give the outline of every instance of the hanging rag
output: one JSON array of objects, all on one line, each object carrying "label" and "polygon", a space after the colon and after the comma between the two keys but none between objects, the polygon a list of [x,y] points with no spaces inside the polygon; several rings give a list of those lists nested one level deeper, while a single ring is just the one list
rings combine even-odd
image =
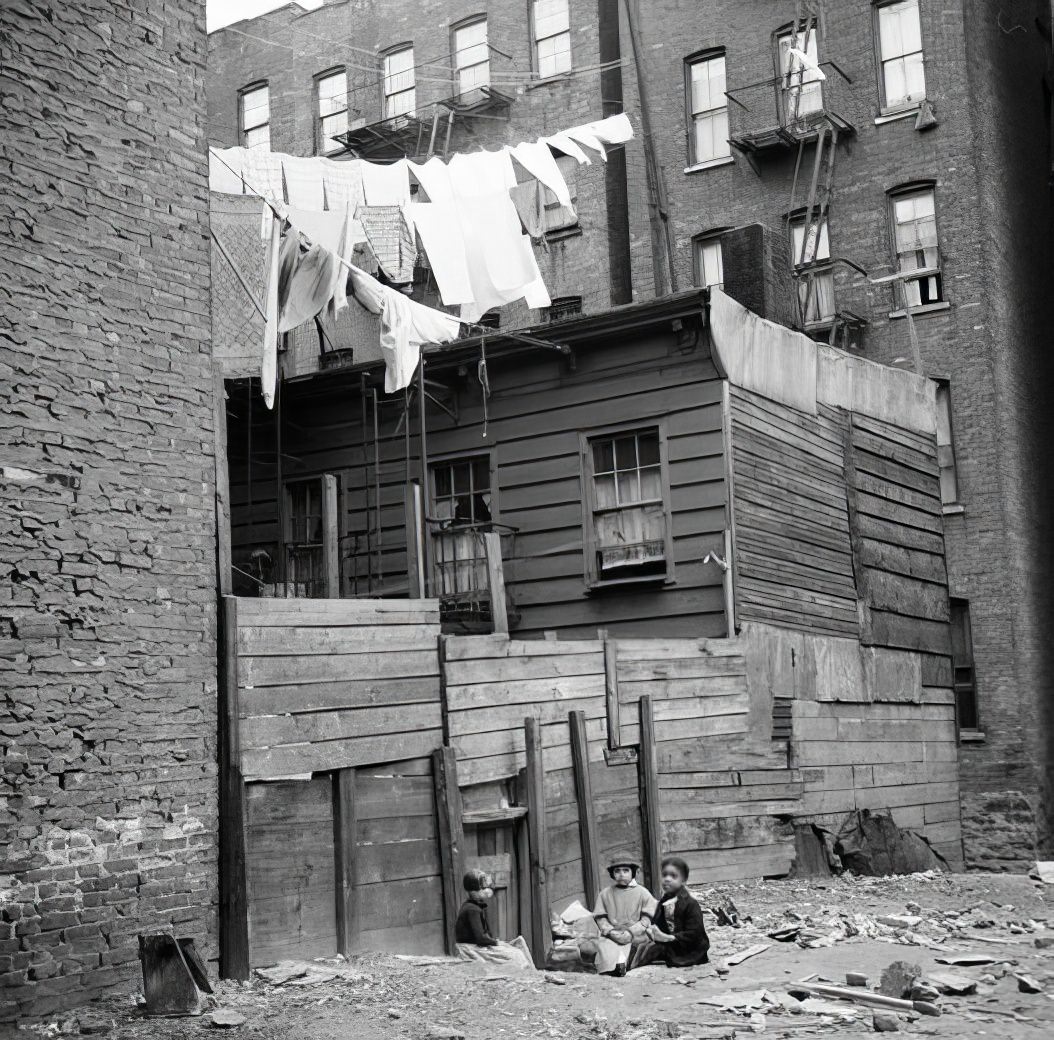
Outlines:
[{"label": "hanging rag", "polygon": [[513,189],[510,194],[523,227],[532,240],[540,240],[543,244],[546,227],[545,200],[545,187],[537,180],[531,179]]},{"label": "hanging rag", "polygon": [[245,149],[243,168],[243,176],[249,192],[258,193],[271,202],[281,204],[285,202],[282,167],[282,156],[278,153],[273,153],[261,148]]},{"label": "hanging rag", "polygon": [[564,177],[549,147],[543,140],[532,143],[526,142],[514,146],[510,149],[512,157],[531,175],[553,192],[561,206],[571,207],[571,196]]},{"label": "hanging rag", "polygon": [[471,198],[492,194],[501,190],[509,191],[516,186],[516,179],[509,149],[503,147],[499,150],[455,154],[447,165],[454,195],[459,198]]},{"label": "hanging rag", "polygon": [[419,236],[444,304],[451,306],[470,302],[473,298],[461,222],[454,202],[432,203],[411,203],[407,208],[409,217]]},{"label": "hanging rag", "polygon": [[[350,209],[346,207],[343,212],[327,211],[321,213],[307,212],[290,208],[287,213],[290,223],[309,240],[334,254],[338,259],[350,264],[356,246],[367,241],[361,222],[352,217]],[[347,304],[345,285],[347,280],[347,267],[342,273],[337,274],[334,293],[329,310],[331,316],[335,317]]]},{"label": "hanging rag", "polygon": [[323,168],[318,158],[283,156],[282,163],[288,205],[302,210],[320,212],[324,209],[325,198],[323,180]]},{"label": "hanging rag", "polygon": [[328,158],[317,159],[322,168],[322,176],[325,192],[326,208],[330,210],[343,211],[348,204],[353,214],[360,204],[366,203],[363,187],[362,166],[361,160],[336,160]]},{"label": "hanging rag", "polygon": [[416,255],[416,241],[403,207],[394,205],[382,206],[370,206],[359,207],[356,216],[362,226],[367,240],[387,278],[395,284],[406,284],[412,282]]},{"label": "hanging rag", "polygon": [[458,338],[460,323],[457,318],[417,303],[396,290],[383,285],[357,268],[352,268],[350,281],[356,298],[371,312],[380,316],[381,322],[380,346],[386,365],[385,389],[388,394],[404,389],[410,384],[419,361],[421,345],[428,343],[445,343]]},{"label": "hanging rag", "polygon": [[305,249],[297,232],[291,229],[283,240],[279,268],[279,332],[289,331],[311,320],[327,308],[336,291],[338,277],[343,269],[335,255],[316,243]]},{"label": "hanging rag", "polygon": [[267,277],[265,287],[265,321],[261,368],[261,387],[266,407],[270,410],[273,406],[277,377],[277,346],[279,330],[279,291],[280,269],[281,223],[278,217],[272,214],[268,247]]},{"label": "hanging rag", "polygon": [[599,141],[609,145],[623,144],[633,138],[633,130],[629,118],[623,113],[612,116],[575,127],[565,132],[578,140],[578,132],[585,132]]},{"label": "hanging rag", "polygon": [[394,163],[385,165],[362,161],[361,166],[365,202],[366,206],[401,206],[410,202],[409,182],[407,160],[401,159]]},{"label": "hanging rag", "polygon": [[209,148],[209,192],[243,195],[244,189],[241,173],[243,166],[245,149],[240,147],[221,149]]},{"label": "hanging rag", "polygon": [[578,144],[565,133],[561,132],[543,139],[547,144],[576,159],[580,164],[591,165],[591,160]]},{"label": "hanging rag", "polygon": [[596,151],[602,160],[606,162],[607,158],[605,145],[601,141],[593,132],[586,127],[582,126],[569,129],[563,133],[565,136],[579,143]]},{"label": "hanging rag", "polygon": [[418,181],[427,195],[429,202],[434,203],[452,202],[454,196],[454,192],[447,164],[434,155],[423,164],[408,162],[408,169]]}]

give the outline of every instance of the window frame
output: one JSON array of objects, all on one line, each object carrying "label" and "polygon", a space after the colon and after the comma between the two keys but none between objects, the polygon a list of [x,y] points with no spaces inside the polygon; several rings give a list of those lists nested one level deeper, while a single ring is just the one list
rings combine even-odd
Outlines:
[{"label": "window frame", "polygon": [[[327,138],[322,130],[324,120],[343,113],[345,117],[346,132],[347,128],[350,124],[350,99],[348,74],[346,65],[335,66],[316,74],[314,78],[315,126],[315,145],[316,155],[327,156],[343,150],[341,146],[332,142],[330,147],[326,146]],[[320,89],[323,82],[338,75],[343,75],[345,80],[344,99],[344,108],[335,112],[327,113],[324,117],[321,111],[321,96]]]},{"label": "window frame", "polygon": [[907,281],[915,282],[934,277],[938,280],[939,299],[910,305],[913,314],[931,308],[943,308],[948,306],[943,269],[940,225],[938,211],[937,182],[933,180],[915,180],[887,190],[890,243],[894,272],[902,275],[897,237],[896,201],[928,193],[933,197],[934,223],[936,242],[937,266],[932,268],[922,268],[912,272],[912,279],[900,279],[892,283],[894,314],[906,312],[909,305],[907,301]]},{"label": "window frame", "polygon": [[[936,433],[937,447],[937,458],[940,477],[940,490],[942,506],[946,509],[961,506],[961,493],[955,447],[954,403],[951,390],[951,379],[943,377],[933,377],[933,381],[936,385],[937,427]],[[941,426],[942,397],[946,405],[948,441],[945,445],[941,439]],[[945,472],[950,472],[950,480],[954,486],[954,497],[945,498]],[[942,448],[946,449],[947,462],[942,462]]]},{"label": "window frame", "polygon": [[[683,62],[685,122],[688,169],[724,164],[732,159],[732,148],[730,138],[725,139],[726,152],[703,159],[695,155],[696,143],[695,125],[697,113],[693,111],[692,70],[694,66],[719,59],[725,63],[725,84],[727,89],[727,53],[724,47],[716,47],[697,52],[686,57]],[[723,106],[704,110],[700,115],[710,116],[714,113],[724,111],[726,127],[730,136],[728,97],[725,91]]]},{"label": "window frame", "polygon": [[[559,77],[566,76],[574,70],[574,50],[571,29],[571,19],[570,0],[565,0],[567,9],[568,21],[568,28],[550,36],[539,38],[537,33],[536,14],[536,7],[539,0],[529,0],[528,9],[528,15],[531,49],[531,67],[541,81],[545,81]],[[568,61],[567,68],[546,74],[541,73],[541,63],[539,51],[539,44],[544,40],[554,39],[566,33],[568,41]]]},{"label": "window frame", "polygon": [[[978,695],[976,657],[972,635],[973,626],[969,599],[952,595],[949,599],[950,614],[949,621],[951,651],[952,687],[954,696],[956,727],[959,732],[978,733],[982,728],[982,720]],[[969,655],[967,662],[959,666],[970,670],[970,678],[968,682],[958,683],[955,651],[956,615],[958,610],[958,616],[965,620],[964,633],[965,650]],[[972,703],[973,725],[962,725],[961,694],[968,695]]]},{"label": "window frame", "polygon": [[[723,290],[725,282],[725,274],[723,244],[723,237],[729,228],[721,228],[700,233],[692,237],[692,255],[693,283],[696,287],[709,289],[715,286]],[[719,258],[722,278],[720,282],[705,284],[701,277],[702,273],[700,262],[700,248],[709,243],[716,243],[720,249]]]},{"label": "window frame", "polygon": [[[788,225],[789,243],[791,254],[792,274],[802,271],[810,272],[814,282],[817,275],[826,276],[830,280],[832,308],[831,313],[809,321],[806,314],[802,313],[804,328],[811,330],[829,328],[836,321],[838,312],[836,287],[834,280],[834,262],[831,257],[830,240],[830,214],[825,212],[819,235],[820,242],[826,240],[828,256],[816,259],[800,266],[797,258],[799,254],[795,246],[795,233],[798,228],[802,228],[803,239],[806,222],[804,209],[788,215]],[[800,293],[804,282],[796,277]],[[815,302],[818,298],[814,290],[810,299]]]},{"label": "window frame", "polygon": [[926,98],[927,88],[926,50],[923,35],[921,0],[914,0],[918,15],[920,50],[909,54],[918,53],[922,59],[923,85],[923,96],[917,100],[907,100],[891,103],[888,99],[886,87],[885,66],[887,62],[905,58],[904,53],[888,60],[882,56],[880,10],[912,0],[872,0],[873,35],[880,117],[911,111],[918,108]]},{"label": "window frame", "polygon": [[[240,88],[238,92],[238,109],[239,145],[246,148],[255,148],[261,146],[257,145],[250,146],[246,144],[246,134],[267,127],[267,141],[266,150],[271,151],[270,118],[271,114],[269,81],[265,79],[252,82]],[[246,97],[261,90],[267,90],[267,120],[250,127],[246,125],[245,101]]]},{"label": "window frame", "polygon": [[[282,482],[282,528],[281,532],[282,574],[285,586],[307,584],[303,579],[294,579],[290,576],[291,566],[291,550],[310,550],[317,554],[317,564],[318,576],[311,579],[311,584],[317,587],[305,598],[325,598],[325,556],[326,534],[325,475],[305,477],[296,477]],[[314,489],[318,503],[319,542],[293,539],[293,525],[295,520],[293,506],[294,488],[309,487]],[[340,492],[338,483],[338,502]]]},{"label": "window frame", "polygon": [[[797,37],[794,23],[788,23],[775,31],[772,36],[774,65],[777,83],[777,95],[781,126],[787,126],[790,121],[788,113],[787,94],[788,88],[783,85],[786,75],[782,66],[780,48],[781,41],[785,38]],[[815,122],[822,117],[825,111],[824,82],[818,78],[806,81],[803,74],[802,85],[815,83],[818,87],[819,105],[816,109],[802,113],[799,108],[797,123],[812,118]],[[820,63],[820,26],[815,19],[810,34],[816,49],[816,62]]]},{"label": "window frame", "polygon": [[[404,118],[414,113],[417,107],[416,86],[416,59],[414,41],[408,41],[388,48],[380,55],[381,61],[381,99],[382,121]],[[404,90],[400,90],[389,94],[387,88],[388,82],[392,77],[388,71],[388,62],[393,58],[406,52],[410,52],[411,62],[408,71],[412,77],[412,85]],[[395,113],[389,113],[389,99],[408,93],[413,93],[412,104],[409,109]]]},{"label": "window frame", "polygon": [[[490,30],[488,12],[484,12],[462,19],[451,26],[451,54],[453,65],[453,77],[456,96],[460,97],[474,90],[489,86],[491,77],[489,35]],[[457,37],[458,33],[481,23],[485,26],[485,36],[483,46],[486,51],[486,57],[484,61],[465,66],[465,68],[476,68],[484,64],[488,67],[485,81],[470,87],[466,90],[462,88],[461,79],[462,68],[458,63],[459,50],[457,44]]]},{"label": "window frame", "polygon": [[[675,566],[673,544],[673,524],[667,434],[665,421],[634,420],[579,432],[579,446],[582,489],[583,572],[587,593],[643,584],[668,586],[675,582]],[[605,579],[599,576],[596,560],[597,541],[595,519],[598,507],[596,502],[592,445],[594,441],[614,438],[631,433],[641,434],[653,431],[658,434],[660,479],[664,519],[664,541],[665,573],[622,576]]]}]

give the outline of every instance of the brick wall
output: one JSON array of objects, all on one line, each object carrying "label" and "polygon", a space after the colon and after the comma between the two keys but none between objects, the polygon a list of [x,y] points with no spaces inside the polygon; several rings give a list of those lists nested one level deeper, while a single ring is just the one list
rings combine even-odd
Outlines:
[{"label": "brick wall", "polygon": [[0,661],[4,698],[0,705],[0,1020],[47,1014],[112,990],[131,991],[139,972],[136,932],[166,927],[197,938],[207,956],[214,951],[217,824],[215,746],[216,653],[214,499],[204,103],[204,4],[199,0],[168,0],[163,4],[15,0],[0,11],[4,122],[0,148],[5,184],[0,200],[0,264],[4,272],[0,326]]}]

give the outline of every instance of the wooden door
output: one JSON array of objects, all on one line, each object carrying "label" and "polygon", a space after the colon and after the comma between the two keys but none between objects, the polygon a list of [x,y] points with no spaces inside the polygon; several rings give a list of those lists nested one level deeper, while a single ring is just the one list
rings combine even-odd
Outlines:
[{"label": "wooden door", "polygon": [[488,918],[492,934],[498,939],[511,940],[520,934],[519,906],[515,847],[512,824],[470,827],[466,831],[466,869],[482,869],[492,878],[494,893],[488,908]]}]

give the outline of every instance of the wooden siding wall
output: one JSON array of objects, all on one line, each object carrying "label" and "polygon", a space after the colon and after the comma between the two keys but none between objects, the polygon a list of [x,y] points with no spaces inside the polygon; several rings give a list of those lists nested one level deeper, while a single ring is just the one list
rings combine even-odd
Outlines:
[{"label": "wooden siding wall", "polygon": [[443,741],[438,657],[439,615],[436,601],[240,599],[237,666],[242,771],[246,780],[266,779],[426,756]]},{"label": "wooden siding wall", "polygon": [[819,415],[808,415],[740,388],[731,387],[737,612],[740,620],[764,622],[837,635],[858,633],[857,598],[848,517],[844,466],[846,414],[824,408]]},{"label": "wooden siding wall", "polygon": [[[726,522],[721,383],[704,346],[679,348],[671,333],[610,340],[604,347],[577,350],[574,371],[557,355],[542,351],[510,361],[490,360],[486,414],[474,362],[463,371],[430,367],[427,376],[449,388],[457,421],[430,403],[427,415],[429,459],[455,454],[492,453],[495,518],[518,529],[515,537],[504,539],[509,607],[519,635],[559,629],[564,638],[592,636],[598,626],[633,635],[725,635],[720,570],[701,563],[708,550],[721,551]],[[371,414],[363,436],[359,383],[335,374],[333,386],[285,384],[281,394],[283,479],[287,481],[334,472],[341,481],[344,595],[403,596],[407,589],[403,497],[407,475],[403,396],[380,397],[381,531],[376,530]],[[640,586],[589,596],[585,587],[581,471],[579,435],[618,423],[663,426],[667,439],[676,584],[663,588]],[[249,570],[253,548],[276,554],[278,536],[274,462],[276,413],[268,413],[239,386],[232,389],[229,405],[233,553],[236,565]],[[410,479],[420,477],[418,412],[415,401],[410,408]],[[367,586],[367,531],[375,549],[380,537],[381,576],[370,591]],[[250,438],[252,443],[252,508],[248,484]]]}]

